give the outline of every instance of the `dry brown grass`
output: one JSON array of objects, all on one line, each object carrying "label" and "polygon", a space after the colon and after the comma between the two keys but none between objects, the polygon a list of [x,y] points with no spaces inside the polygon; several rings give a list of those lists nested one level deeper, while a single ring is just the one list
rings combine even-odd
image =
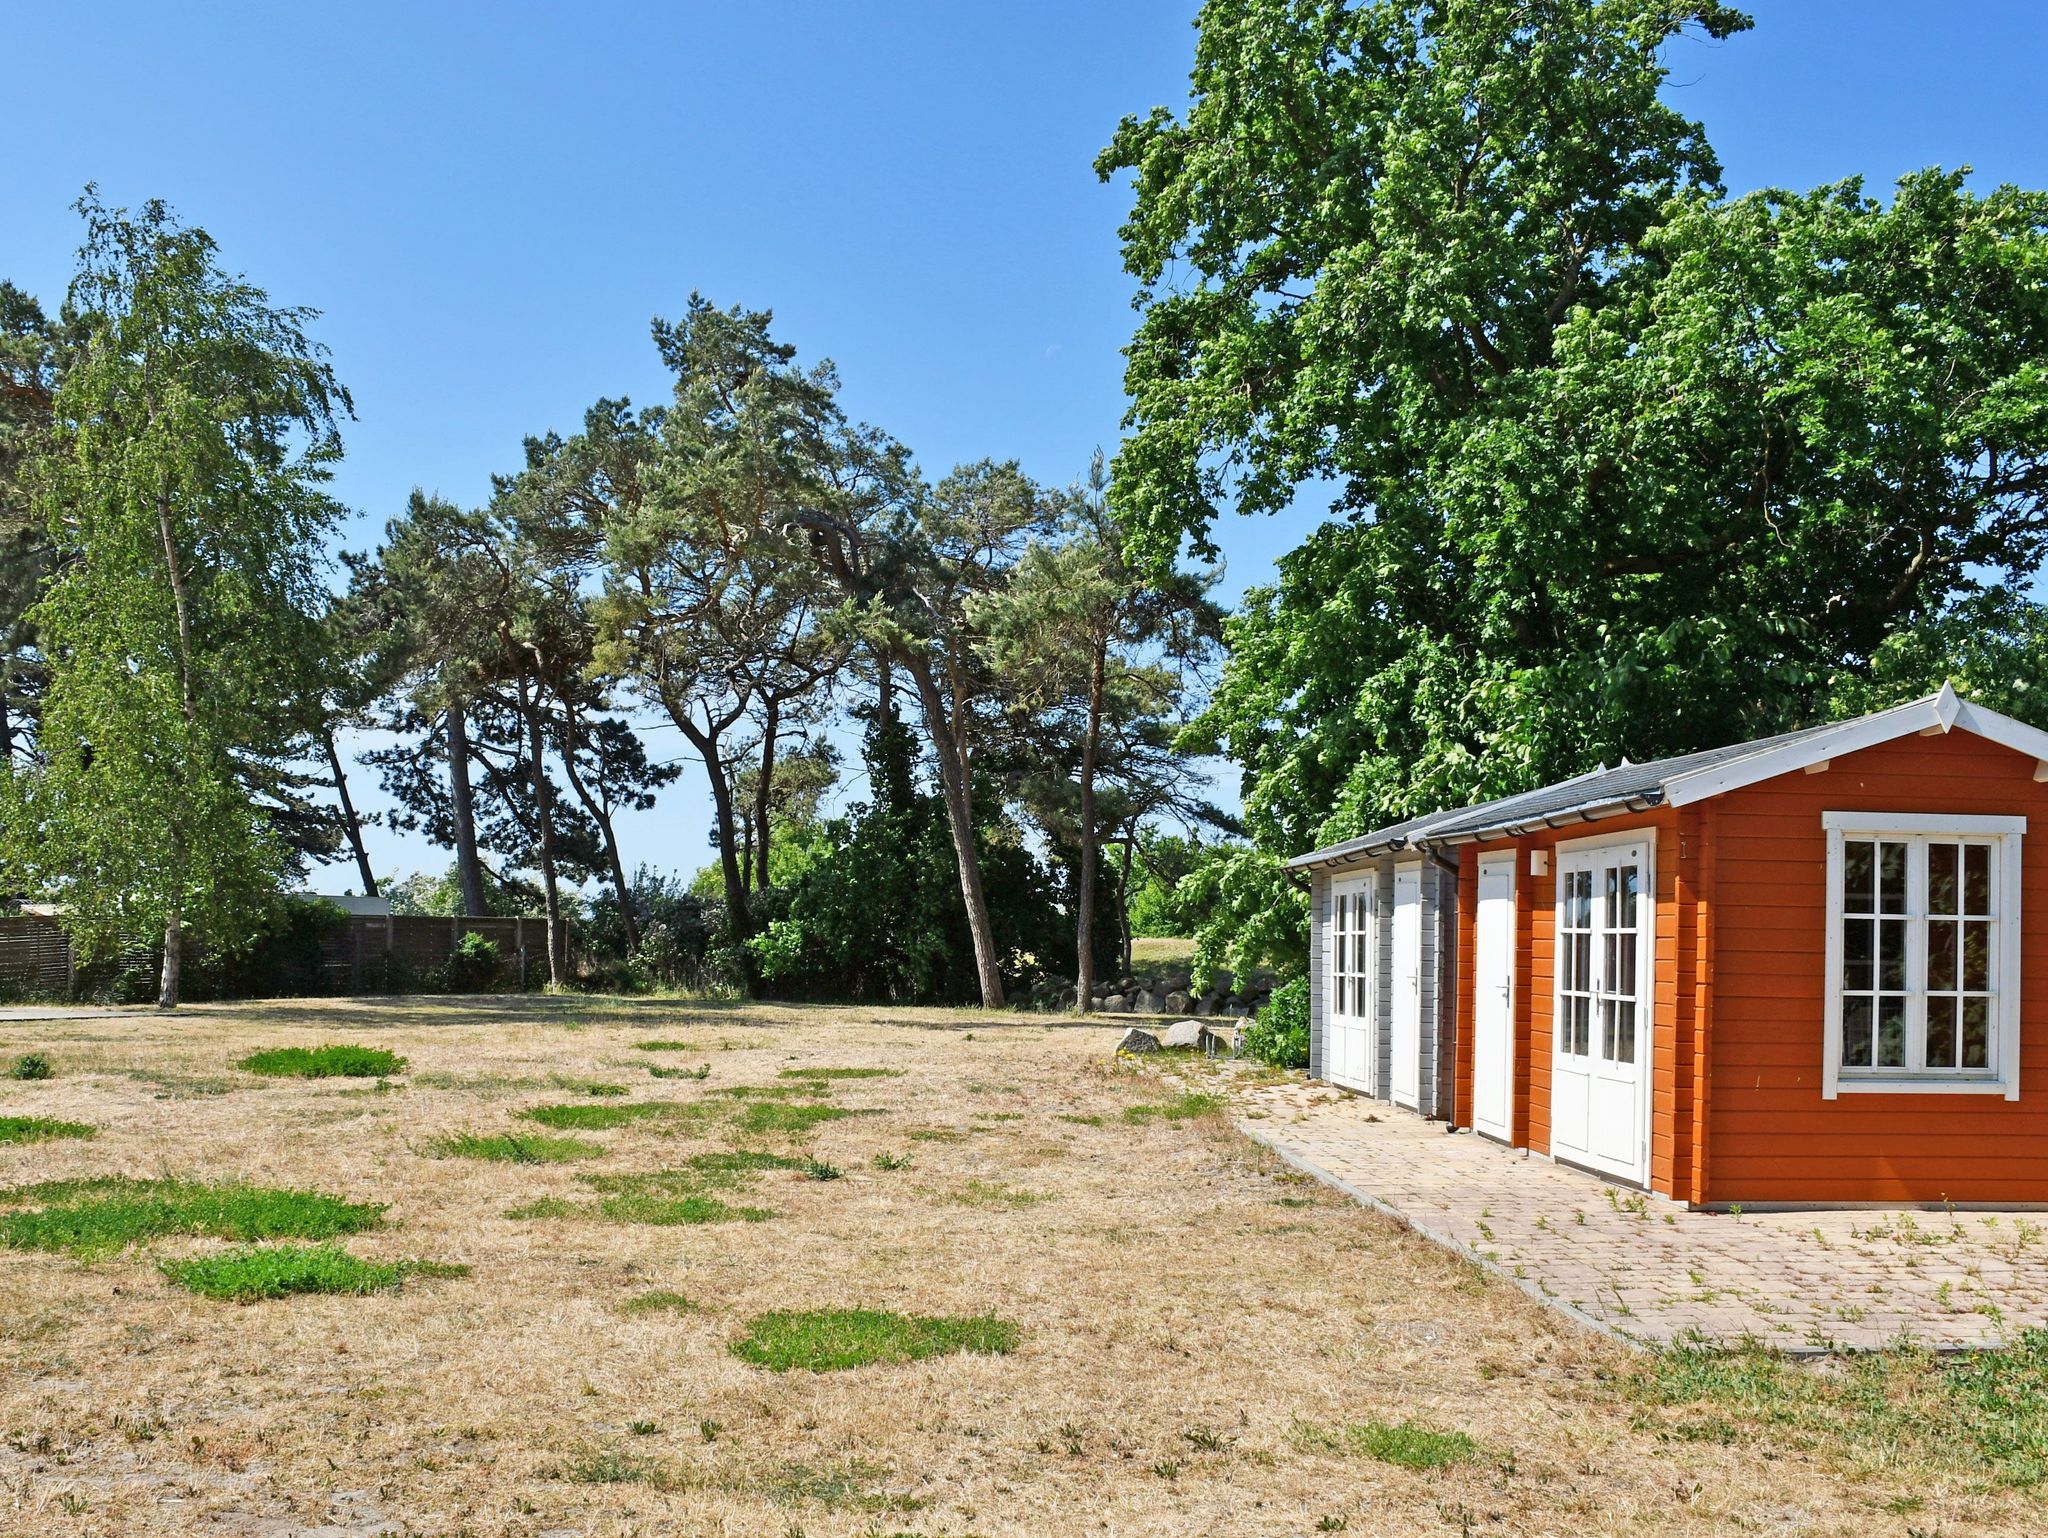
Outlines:
[{"label": "dry brown grass", "polygon": [[[472,1275],[365,1297],[309,1296],[247,1306],[211,1303],[171,1287],[142,1253],[96,1263],[0,1251],[0,1531],[12,1534],[578,1534],[1249,1534],[1366,1533],[2030,1532],[2033,1498],[1936,1483],[1834,1446],[1681,1439],[1681,1414],[1634,1403],[1615,1382],[1629,1358],[1441,1251],[1291,1175],[1217,1117],[1133,1124],[1118,1114],[1217,1071],[1198,1064],[1130,1065],[1105,1059],[1116,1032],[958,1013],[554,1000],[224,1006],[155,1016],[0,1023],[0,1053],[46,1050],[59,1077],[0,1088],[0,1111],[96,1123],[96,1140],[0,1148],[0,1186],[84,1174],[234,1176],[392,1203],[388,1228],[346,1241],[356,1255],[468,1263]],[[503,1215],[543,1197],[589,1206],[588,1174],[680,1169],[691,1156],[730,1148],[744,1100],[719,1093],[801,1065],[895,1067],[904,1076],[831,1081],[829,1103],[866,1112],[754,1145],[829,1159],[843,1179],[767,1168],[737,1198],[776,1211],[774,1220],[671,1227]],[[1022,1330],[1011,1357],[950,1356],[817,1377],[748,1367],[727,1349],[757,1312],[840,1307],[1009,1318]],[[524,1127],[516,1111],[569,1099],[550,1074],[629,1082],[633,1100],[717,1104],[596,1133],[606,1156],[577,1165],[516,1165],[427,1157],[437,1135]],[[230,1066],[253,1048],[340,1040],[389,1047],[411,1059],[406,1088],[256,1079]],[[1474,1439],[1482,1455],[1431,1471],[1375,1461],[1312,1429],[1410,1421]],[[711,1063],[703,1083],[649,1077],[647,1065]],[[687,1041],[686,1053],[635,1052],[647,1038]],[[908,1168],[877,1170],[883,1152],[910,1155]]]}]

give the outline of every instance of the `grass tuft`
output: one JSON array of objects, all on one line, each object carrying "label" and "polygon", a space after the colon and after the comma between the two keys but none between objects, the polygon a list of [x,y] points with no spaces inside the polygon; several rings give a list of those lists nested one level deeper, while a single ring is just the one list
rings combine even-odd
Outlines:
[{"label": "grass tuft", "polygon": [[0,1144],[15,1144],[48,1141],[55,1139],[89,1139],[96,1136],[97,1129],[89,1124],[40,1117],[18,1116],[0,1116]]},{"label": "grass tuft", "polygon": [[1020,1342],[1017,1325],[990,1315],[963,1317],[917,1316],[874,1310],[772,1311],[752,1318],[746,1334],[730,1344],[731,1353],[745,1362],[775,1371],[829,1372],[877,1364],[900,1364],[953,1353],[1008,1354]]},{"label": "grass tuft", "polygon": [[241,1059],[236,1066],[245,1071],[268,1077],[324,1078],[331,1077],[378,1078],[398,1073],[406,1067],[406,1059],[388,1050],[351,1045],[330,1044],[315,1048],[291,1047],[259,1051]]},{"label": "grass tuft", "polygon": [[581,1139],[516,1133],[491,1135],[459,1132],[444,1136],[427,1145],[427,1151],[434,1157],[455,1157],[525,1164],[555,1163],[600,1156],[606,1151],[601,1146]]},{"label": "grass tuft", "polygon": [[593,1097],[623,1097],[629,1093],[628,1085],[585,1079],[558,1073],[550,1073],[547,1081],[556,1088]]},{"label": "grass tuft", "polygon": [[636,1295],[621,1302],[616,1310],[623,1315],[633,1317],[655,1313],[695,1313],[698,1306],[682,1294],[668,1289],[654,1289]]},{"label": "grass tuft", "polygon": [[312,1191],[217,1183],[104,1177],[51,1183],[5,1193],[9,1204],[42,1203],[36,1209],[12,1211],[0,1217],[0,1242],[17,1249],[68,1253],[87,1258],[115,1253],[131,1245],[166,1235],[201,1235],[245,1241],[295,1238],[321,1240],[381,1226],[384,1203],[353,1203]]},{"label": "grass tuft", "polygon": [[19,1081],[36,1081],[47,1080],[53,1076],[53,1070],[46,1056],[38,1052],[30,1052],[19,1057],[7,1072],[7,1078]]},{"label": "grass tuft", "polygon": [[661,1101],[624,1105],[583,1103],[534,1107],[518,1113],[523,1117],[553,1129],[586,1131],[609,1130],[638,1121],[662,1117],[673,1113],[677,1108]]},{"label": "grass tuft", "polygon": [[651,1052],[690,1051],[694,1049],[691,1043],[672,1040],[650,1040],[635,1044],[637,1050]]},{"label": "grass tuft", "polygon": [[647,1064],[649,1075],[659,1079],[674,1079],[700,1081],[708,1079],[710,1072],[710,1063],[705,1063],[694,1069],[664,1067],[658,1064]]},{"label": "grass tuft", "polygon": [[1226,1103],[1223,1096],[1206,1092],[1185,1091],[1165,1103],[1133,1105],[1124,1109],[1120,1118],[1127,1123],[1140,1126],[1157,1120],[1176,1124],[1222,1113]]},{"label": "grass tuft", "polygon": [[804,1165],[805,1173],[810,1180],[821,1182],[833,1181],[842,1178],[843,1170],[827,1161],[813,1158],[806,1161]]}]

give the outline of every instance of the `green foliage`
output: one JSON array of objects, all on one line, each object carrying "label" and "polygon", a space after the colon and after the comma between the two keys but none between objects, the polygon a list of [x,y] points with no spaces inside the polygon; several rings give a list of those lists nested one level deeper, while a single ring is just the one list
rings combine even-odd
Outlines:
[{"label": "green foliage", "polygon": [[2029,689],[2041,626],[2022,597],[2048,541],[2048,400],[2037,375],[2047,333],[2048,195],[2005,187],[1978,198],[1947,172],[1907,176],[1887,205],[1855,184],[1724,200],[1706,134],[1663,100],[1670,37],[1687,29],[1727,38],[1748,19],[1713,0],[1568,0],[1536,12],[1509,0],[1446,7],[1417,0],[1217,0],[1202,10],[1191,106],[1124,122],[1098,168],[1134,177],[1124,253],[1144,310],[1127,368],[1133,429],[1118,457],[1111,497],[1161,563],[1226,509],[1300,516],[1297,497],[1328,494],[1331,512],[1229,624],[1230,657],[1199,732],[1245,768],[1245,817],[1258,853],[1233,857],[1218,876],[1201,959],[1301,967],[1305,912],[1274,859],[1408,815],[1563,778],[1626,756],[1637,761],[1808,724],[1872,696],[1928,686],[1957,661],[2005,699],[1997,668],[2017,651]]},{"label": "green foliage", "polygon": [[57,1139],[88,1139],[97,1136],[97,1129],[88,1124],[41,1117],[0,1115],[0,1144],[16,1144],[40,1142]]},{"label": "green foliage", "polygon": [[[778,900],[781,911],[750,944],[761,975],[779,997],[963,1004],[980,998],[973,947],[942,798],[917,788],[913,781],[911,737],[899,722],[870,722],[866,754],[875,799],[825,828],[830,842]],[[1050,876],[1008,823],[995,822],[977,828],[978,847],[991,918],[1008,978],[1022,977],[1031,961],[1072,953],[1072,938],[1064,933]]]},{"label": "green foliage", "polygon": [[1151,937],[1192,937],[1209,914],[1201,904],[1213,889],[1191,882],[1197,871],[1224,852],[1183,835],[1148,832],[1141,834],[1134,856],[1134,881],[1128,898],[1130,927],[1133,935]]},{"label": "green foliage", "polygon": [[385,1207],[380,1203],[353,1203],[312,1191],[171,1179],[139,1180],[123,1177],[99,1177],[81,1180],[50,1182],[0,1193],[0,1201],[15,1209],[0,1216],[0,1241],[11,1248],[68,1253],[90,1260],[165,1235],[202,1235],[234,1240],[262,1240],[284,1238],[326,1239],[380,1227]]},{"label": "green foliage", "polygon": [[377,1262],[360,1259],[332,1244],[251,1246],[211,1255],[159,1261],[159,1267],[172,1282],[212,1299],[244,1303],[306,1293],[362,1295],[398,1287],[408,1275],[443,1277],[468,1275],[468,1267],[427,1262]]},{"label": "green foliage", "polygon": [[481,991],[496,985],[502,974],[502,956],[498,943],[475,931],[464,931],[452,949],[446,968],[447,986],[453,992]]},{"label": "green foliage", "polygon": [[747,1334],[731,1343],[732,1354],[744,1361],[774,1371],[806,1370],[815,1373],[850,1369],[880,1363],[905,1363],[953,1353],[1007,1354],[1016,1348],[1021,1334],[1015,1325],[991,1315],[958,1318],[919,1316],[872,1310],[822,1310],[805,1312],[779,1311],[759,1315],[750,1320]]},{"label": "green foliage", "polygon": [[53,1078],[53,1070],[47,1057],[43,1053],[32,1052],[21,1055],[8,1069],[6,1077],[18,1081],[41,1081]]},{"label": "green foliage", "polygon": [[1244,1054],[1282,1069],[1306,1069],[1310,1061],[1310,1006],[1309,979],[1299,975],[1276,987],[1263,1007],[1246,1028],[1242,1047]]},{"label": "green foliage", "polygon": [[336,1077],[384,1077],[403,1071],[407,1059],[387,1050],[353,1045],[330,1044],[315,1048],[291,1047],[256,1052],[240,1060],[236,1066],[245,1071],[264,1076],[313,1078]]},{"label": "green foliage", "polygon": [[278,775],[304,725],[303,700],[318,697],[326,656],[321,546],[341,510],[323,488],[341,452],[335,427],[350,403],[305,330],[312,312],[274,307],[261,290],[222,271],[205,232],[179,227],[159,202],[132,216],[104,207],[90,191],[79,206],[88,232],[69,302],[84,318],[85,338],[55,393],[53,442],[39,469],[55,572],[33,612],[51,668],[38,764],[0,770],[0,860],[10,884],[63,902],[63,920],[89,958],[142,938],[166,937],[165,1002],[175,1002],[183,926],[192,924],[217,948],[235,951],[271,911],[297,856],[273,816]]},{"label": "green foliage", "polygon": [[461,1132],[441,1137],[429,1145],[427,1151],[435,1157],[456,1157],[525,1164],[556,1163],[601,1156],[605,1151],[601,1146],[582,1139],[528,1134],[500,1134],[492,1135]]}]

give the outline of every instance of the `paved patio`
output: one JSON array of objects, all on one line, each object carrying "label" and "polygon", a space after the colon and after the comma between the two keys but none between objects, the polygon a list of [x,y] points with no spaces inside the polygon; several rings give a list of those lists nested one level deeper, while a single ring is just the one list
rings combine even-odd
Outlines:
[{"label": "paved patio", "polygon": [[1312,1084],[1248,1089],[1238,1097],[1240,1127],[1296,1166],[1498,1272],[1552,1307],[1637,1344],[1661,1344],[1692,1335],[1728,1345],[1749,1339],[1799,1354],[1913,1344],[1941,1351],[2000,1344],[2025,1328],[2048,1324],[2048,1213],[1890,1210],[1723,1214],[1698,1212],[1466,1134],[1454,1135],[1405,1111]]}]

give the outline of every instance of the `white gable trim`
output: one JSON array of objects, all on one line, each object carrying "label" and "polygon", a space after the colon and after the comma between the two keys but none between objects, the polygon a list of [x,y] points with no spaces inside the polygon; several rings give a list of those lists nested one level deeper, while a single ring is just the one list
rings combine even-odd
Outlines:
[{"label": "white gable trim", "polygon": [[2048,734],[1986,707],[1962,701],[1946,683],[1939,694],[1810,734],[1796,742],[1730,760],[1665,781],[1665,804],[1682,806],[1914,734],[1935,734],[1960,729],[2041,761],[2048,761]]}]

